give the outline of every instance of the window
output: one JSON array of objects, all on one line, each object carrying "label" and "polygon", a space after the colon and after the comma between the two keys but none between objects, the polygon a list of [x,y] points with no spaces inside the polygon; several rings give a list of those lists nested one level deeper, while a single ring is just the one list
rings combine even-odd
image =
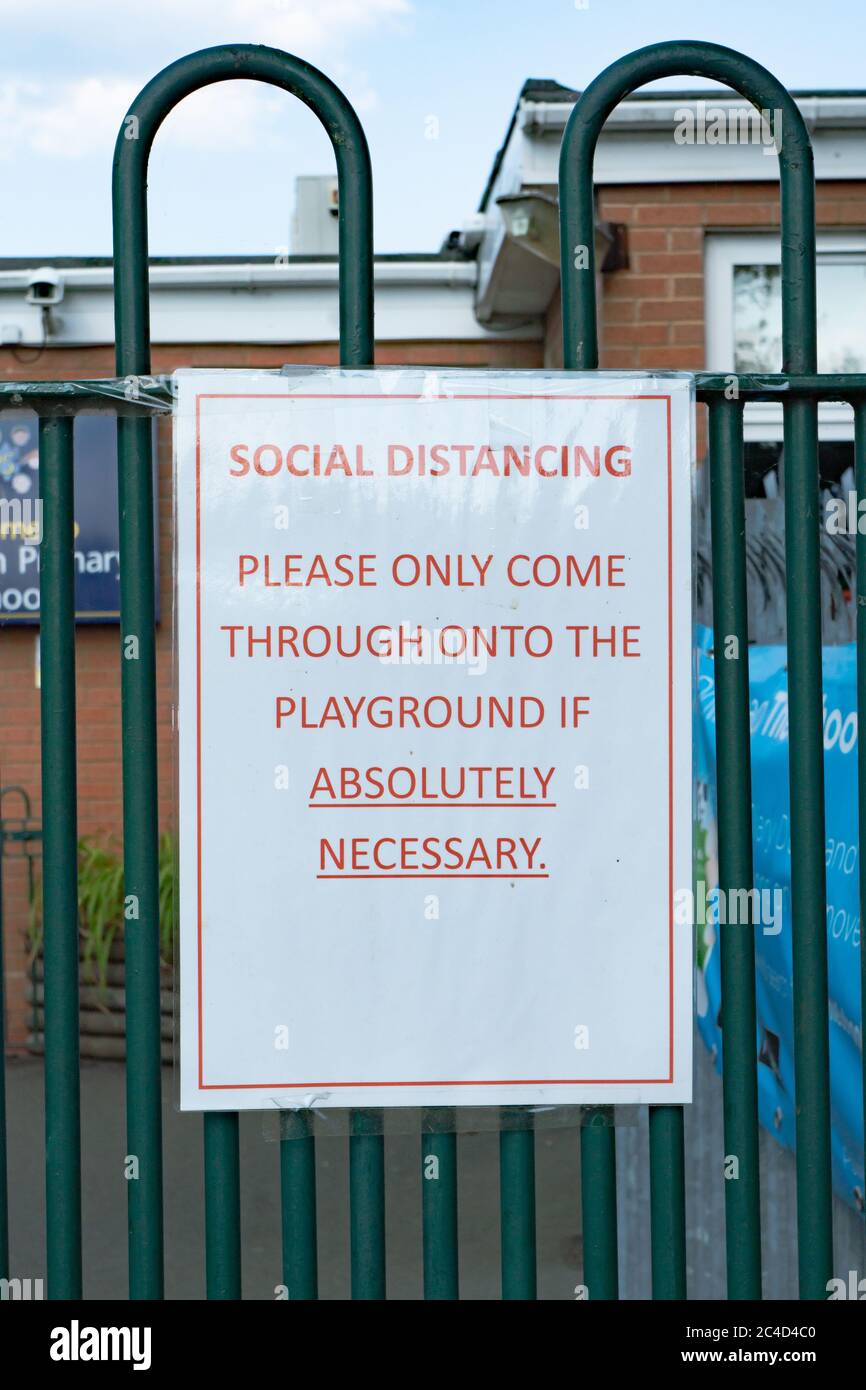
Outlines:
[{"label": "window", "polygon": [[[826,253],[818,257],[817,276],[818,371],[831,373],[866,373],[866,255]],[[734,371],[748,373],[777,372],[781,370],[782,352],[782,305],[780,264],[753,264],[734,265],[733,273]]]},{"label": "window", "polygon": [[[719,234],[707,236],[705,257],[706,357],[709,370],[722,373],[778,373],[782,366],[781,244],[777,234]],[[784,641],[784,514],[781,498],[784,471],[782,408],[772,403],[747,403],[744,416],[747,562],[752,580],[749,596],[749,621],[752,640],[768,642]],[[866,372],[866,234],[846,233],[818,234],[817,321],[818,370],[825,373]],[[821,532],[822,618],[825,642],[846,642],[853,639],[854,538]],[[854,488],[853,412],[848,404],[827,402],[819,405],[819,464],[823,508],[830,497],[845,497]],[[702,508],[707,513],[707,478],[703,477]]]},{"label": "window", "polygon": [[[777,234],[714,234],[707,237],[705,267],[706,297],[706,357],[708,370],[720,372],[780,372],[782,363],[781,330],[781,246]],[[817,278],[818,368],[821,372],[866,371],[866,235],[859,233],[819,234]],[[747,406],[745,416],[745,438],[747,442],[782,442],[782,408],[760,403]],[[818,410],[822,440],[853,440],[853,413],[847,405],[826,403]]]}]

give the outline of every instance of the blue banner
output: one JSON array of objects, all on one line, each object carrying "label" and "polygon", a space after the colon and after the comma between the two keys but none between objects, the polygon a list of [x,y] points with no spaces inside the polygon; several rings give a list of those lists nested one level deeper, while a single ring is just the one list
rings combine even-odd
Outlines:
[{"label": "blue banner", "polygon": [[[864,1151],[861,1050],[859,859],[857,800],[857,730],[855,648],[848,644],[823,649],[828,954],[833,1175],[836,1191],[862,1214],[864,1207]],[[760,920],[756,927],[759,1105],[761,1123],[785,1146],[795,1149],[790,820],[788,770],[788,709],[785,647],[749,647],[754,868]],[[700,1032],[721,1070],[719,927],[720,909],[710,890],[704,898],[700,885],[718,885],[715,784],[715,690],[711,632],[700,628],[697,646],[697,703],[695,723],[696,831],[695,835],[697,1007]]]},{"label": "blue banner", "polygon": [[[82,415],[75,419],[74,547],[76,619],[83,623],[109,623],[119,621],[119,537],[117,487],[117,424],[114,416]],[[39,545],[41,537],[41,508],[38,478],[38,421],[34,415],[4,415],[0,416],[0,624],[39,624]],[[155,543],[155,564],[159,552]]]}]

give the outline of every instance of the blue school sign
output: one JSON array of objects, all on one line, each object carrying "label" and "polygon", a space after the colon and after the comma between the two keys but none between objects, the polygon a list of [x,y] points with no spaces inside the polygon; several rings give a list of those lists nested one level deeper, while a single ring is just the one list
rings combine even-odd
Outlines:
[{"label": "blue school sign", "polygon": [[[119,621],[119,544],[117,498],[117,419],[106,416],[78,416],[74,422],[75,458],[74,519],[75,607],[79,623],[107,623]],[[33,415],[4,415],[0,421],[0,624],[39,624],[39,542],[41,522],[38,477],[38,421]]]}]

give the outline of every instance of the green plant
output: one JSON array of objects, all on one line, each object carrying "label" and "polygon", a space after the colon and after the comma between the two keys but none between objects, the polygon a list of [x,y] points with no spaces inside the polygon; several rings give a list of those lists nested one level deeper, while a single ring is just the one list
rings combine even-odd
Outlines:
[{"label": "green plant", "polygon": [[79,840],[78,851],[78,888],[79,930],[82,944],[81,957],[85,967],[94,966],[100,988],[104,988],[107,982],[107,969],[112,944],[117,931],[122,927],[124,907],[123,867],[121,859],[109,843],[102,844],[86,837]]},{"label": "green plant", "polygon": [[[78,903],[82,961],[87,968],[92,967],[100,988],[106,988],[108,966],[112,944],[118,932],[123,929],[125,907],[122,856],[111,841],[85,836],[78,841]],[[177,901],[177,867],[176,836],[165,830],[159,837],[158,873],[159,937],[161,959],[168,964],[172,961]],[[36,886],[30,905],[28,932],[32,957],[42,949],[43,937],[42,883]]]},{"label": "green plant", "polygon": [[160,955],[165,964],[172,964],[173,956],[177,908],[177,889],[178,879],[176,838],[172,831],[163,831],[159,839],[159,913]]}]

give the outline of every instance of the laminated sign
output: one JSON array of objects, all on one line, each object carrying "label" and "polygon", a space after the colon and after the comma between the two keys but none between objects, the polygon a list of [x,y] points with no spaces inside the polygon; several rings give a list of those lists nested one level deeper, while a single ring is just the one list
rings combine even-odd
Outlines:
[{"label": "laminated sign", "polygon": [[188,371],[177,375],[177,616],[180,840],[181,1106],[190,1109],[689,1101],[691,1094],[691,929],[677,899],[691,888],[691,380],[687,376],[293,369],[285,373]]}]

